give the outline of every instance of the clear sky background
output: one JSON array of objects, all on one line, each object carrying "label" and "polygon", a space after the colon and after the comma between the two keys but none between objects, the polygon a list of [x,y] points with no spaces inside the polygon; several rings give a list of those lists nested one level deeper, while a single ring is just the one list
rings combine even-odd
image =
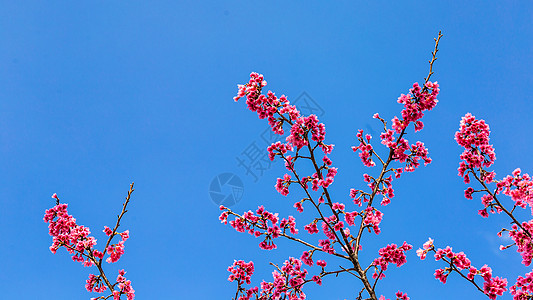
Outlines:
[{"label": "clear sky background", "polygon": [[[52,193],[57,192],[79,223],[89,227],[100,243],[104,242],[103,225],[113,226],[131,181],[137,187],[121,228],[130,230],[131,238],[126,243],[126,253],[118,263],[105,266],[110,277],[115,278],[118,269],[125,268],[139,299],[231,299],[236,287],[228,282],[226,268],[236,259],[256,261],[255,284],[271,279],[269,261],[281,263],[290,256],[300,256],[303,249],[280,241],[277,250],[269,252],[258,249],[259,240],[219,223],[219,209],[209,196],[210,181],[220,173],[231,172],[243,180],[244,196],[233,208],[241,213],[262,204],[283,216],[298,214],[293,207],[296,192],[284,198],[274,190],[275,179],[285,173],[279,160],[255,180],[236,160],[253,142],[259,144],[267,123],[231,99],[253,70],[264,74],[270,89],[293,100],[304,92],[323,109],[320,119],[327,127],[326,142],[337,145],[331,157],[340,171],[331,190],[336,200],[349,203],[348,188],[363,186],[362,173],[368,171],[349,147],[356,144],[355,134],[360,127],[377,136],[381,126],[371,118],[376,111],[389,120],[402,110],[396,99],[416,81],[423,81],[437,31],[444,31],[434,77],[441,85],[440,104],[425,116],[425,129],[410,141],[423,140],[435,162],[395,181],[396,197],[383,211],[382,234],[364,236],[363,260],[369,264],[383,245],[408,241],[417,249],[431,236],[438,246],[451,245],[455,251],[465,251],[476,267],[489,263],[495,275],[507,277],[511,282],[528,271],[514,248],[500,253],[496,232],[510,222],[502,215],[479,218],[480,201],[463,199],[464,183],[456,174],[461,150],[452,139],[462,116],[468,111],[490,123],[497,159],[494,168],[499,179],[518,167],[531,174],[533,170],[532,114],[533,6],[529,1],[313,1],[152,1],[3,1],[0,20],[0,299],[90,299],[83,285],[91,270],[71,261],[65,250],[50,254],[51,238],[42,219],[45,210],[53,206]],[[408,263],[399,269],[392,265],[376,291],[391,298],[399,288],[413,299],[487,299],[455,274],[445,286],[432,277],[435,269],[444,265],[430,260],[420,261],[412,250],[408,255]],[[350,277],[326,278],[321,288],[312,283],[307,290],[308,299],[354,299],[361,286]],[[309,214],[296,219],[301,232]]]}]

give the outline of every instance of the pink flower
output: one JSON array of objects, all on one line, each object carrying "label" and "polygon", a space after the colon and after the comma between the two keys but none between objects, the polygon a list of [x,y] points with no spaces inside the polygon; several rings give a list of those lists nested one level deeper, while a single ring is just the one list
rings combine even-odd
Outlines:
[{"label": "pink flower", "polygon": [[424,260],[427,254],[427,252],[433,249],[433,239],[429,238],[428,241],[423,244],[423,249],[419,249],[416,251],[417,255],[418,256],[423,260]]},{"label": "pink flower", "polygon": [[345,207],[345,205],[341,203],[335,202],[337,203],[333,203],[332,205],[332,209],[337,210],[344,211]]},{"label": "pink flower", "polygon": [[447,280],[447,275],[449,275],[444,272],[444,269],[437,269],[434,274],[435,278],[445,284]]},{"label": "pink flower", "polygon": [[355,219],[357,215],[358,217],[358,212],[356,211],[351,212],[345,213],[345,220],[348,225],[353,226],[355,225]]},{"label": "pink flower", "polygon": [[302,213],[303,211],[303,206],[301,202],[299,201],[295,203],[294,206],[297,210],[298,212]]},{"label": "pink flower", "polygon": [[417,257],[418,256],[420,257],[420,259],[424,260],[426,257],[427,252],[422,249],[420,249],[416,250]]},{"label": "pink flower", "polygon": [[474,193],[474,189],[472,187],[468,187],[465,191],[465,198],[472,200],[473,199],[472,194]]},{"label": "pink flower", "polygon": [[323,284],[322,283],[322,281],[321,277],[315,275],[315,276],[312,277],[312,280],[319,285]]},{"label": "pink flower", "polygon": [[324,268],[328,265],[327,264],[326,261],[322,260],[317,260],[316,264],[321,267]]},{"label": "pink flower", "polygon": [[[319,247],[321,247],[324,252],[331,254],[335,253],[334,249],[331,245],[331,243],[329,239],[325,239],[327,240],[319,240]],[[319,266],[318,262],[317,260],[317,263]]]},{"label": "pink flower", "polygon": [[407,295],[406,293],[401,293],[403,292],[398,291],[396,294],[397,299],[400,300],[410,300],[410,299]]},{"label": "pink flower", "polygon": [[124,241],[121,241],[117,244],[108,246],[107,251],[110,256],[106,260],[106,262],[111,263],[117,262],[121,257],[124,253]]},{"label": "pink flower", "polygon": [[300,259],[301,259],[301,261],[307,265],[312,266],[313,266],[314,263],[310,254],[310,251],[304,251]]},{"label": "pink flower", "polygon": [[125,231],[121,233],[120,233],[122,240],[123,241],[125,242],[129,237],[129,230],[127,230]]},{"label": "pink flower", "polygon": [[429,237],[428,241],[423,244],[423,249],[427,250],[433,248],[433,242],[434,240],[430,238]]},{"label": "pink flower", "polygon": [[311,223],[309,224],[304,226],[304,229],[308,231],[310,235],[311,234],[319,233],[319,231],[317,227],[316,223]]},{"label": "pink flower", "polygon": [[109,227],[105,226],[104,227],[104,231],[103,231],[106,235],[110,236],[113,232]]}]

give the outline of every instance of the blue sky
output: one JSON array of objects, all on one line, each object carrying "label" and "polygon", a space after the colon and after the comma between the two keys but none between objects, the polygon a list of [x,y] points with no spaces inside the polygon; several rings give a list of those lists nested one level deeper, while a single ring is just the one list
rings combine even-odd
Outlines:
[{"label": "blue sky", "polygon": [[[434,38],[440,29],[444,35],[433,77],[442,85],[438,106],[425,117],[425,129],[416,137],[428,146],[433,163],[395,181],[396,197],[385,209],[381,235],[365,237],[364,259],[370,262],[382,246],[407,241],[417,248],[431,236],[439,246],[451,245],[456,251],[465,251],[475,266],[490,265],[495,273],[511,280],[531,270],[522,266],[514,248],[502,253],[495,233],[509,222],[504,216],[479,217],[480,200],[469,201],[463,198],[465,186],[456,171],[461,150],[452,139],[461,118],[468,111],[490,123],[497,159],[494,168],[499,179],[518,167],[529,174],[533,172],[531,69],[533,62],[533,5],[526,1],[409,1],[398,3],[383,1],[273,1],[269,3],[246,1],[115,1],[69,2],[4,1],[0,16],[0,168],[0,258],[0,295],[6,299],[90,299],[83,286],[90,270],[71,260],[64,250],[53,256],[48,249],[51,241],[42,218],[45,210],[53,205],[50,195],[56,191],[80,224],[89,226],[101,244],[103,225],[112,226],[131,181],[137,186],[122,228],[131,230],[124,257],[106,268],[113,279],[118,269],[125,268],[139,299],[231,299],[235,286],[227,282],[227,267],[236,259],[256,261],[255,284],[272,277],[269,261],[280,263],[304,250],[282,241],[274,252],[260,251],[257,240],[218,223],[219,210],[208,194],[210,181],[225,171],[236,175],[244,182],[244,196],[232,209],[243,212],[262,204],[283,216],[298,214],[292,207],[295,199],[281,197],[274,188],[275,179],[285,171],[277,161],[256,180],[236,160],[249,145],[259,140],[267,125],[241,103],[233,102],[237,84],[246,82],[251,71],[264,73],[269,89],[294,101],[304,92],[323,109],[321,120],[327,127],[326,141],[337,145],[331,157],[339,170],[332,193],[340,201],[349,202],[348,188],[363,186],[361,174],[367,171],[349,147],[356,144],[355,134],[359,128],[378,133],[379,125],[371,117],[376,111],[389,120],[401,110],[395,99],[426,76]],[[399,288],[414,299],[486,299],[456,275],[445,286],[433,278],[433,270],[441,265],[430,260],[421,262],[412,250],[403,268],[391,267],[377,292],[391,298]],[[322,287],[309,285],[308,299],[354,299],[359,287],[352,278],[325,279]]]}]

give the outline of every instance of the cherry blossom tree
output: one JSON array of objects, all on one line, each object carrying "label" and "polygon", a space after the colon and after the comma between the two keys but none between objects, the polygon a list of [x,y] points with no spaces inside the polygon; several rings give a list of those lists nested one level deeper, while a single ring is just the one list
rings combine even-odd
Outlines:
[{"label": "cherry blossom tree", "polygon": [[[278,159],[284,163],[287,173],[276,180],[275,188],[282,196],[288,196],[293,189],[301,189],[305,196],[293,203],[297,213],[313,213],[313,221],[303,225],[304,233],[320,236],[318,243],[314,243],[300,233],[294,216],[281,217],[262,206],[240,214],[220,205],[221,213],[219,218],[222,223],[229,224],[238,232],[247,232],[260,240],[259,247],[265,250],[277,249],[276,239],[286,239],[304,246],[306,250],[287,260],[281,265],[270,263],[274,268],[271,281],[264,281],[258,286],[250,286],[255,263],[236,260],[228,269],[230,282],[237,282],[234,300],[305,299],[304,286],[309,283],[321,285],[323,277],[347,273],[360,282],[360,290],[350,291],[359,300],[365,299],[382,300],[389,299],[377,292],[377,285],[391,264],[399,267],[406,263],[406,252],[414,248],[408,242],[399,245],[392,243],[380,249],[372,261],[363,261],[360,256],[363,234],[380,234],[383,215],[378,206],[387,206],[394,197],[393,180],[431,162],[428,151],[422,141],[411,143],[405,137],[407,132],[420,132],[424,127],[423,118],[425,114],[435,108],[438,102],[439,84],[430,80],[442,35],[439,31],[429,64],[429,72],[422,85],[415,82],[407,94],[401,94],[397,101],[403,108],[398,116],[393,117],[390,124],[377,113],[372,117],[382,124],[383,130],[378,139],[387,151],[378,150],[372,136],[359,129],[356,143],[352,148],[359,156],[363,164],[373,171],[362,175],[366,188],[353,188],[348,192],[353,203],[346,204],[333,198],[330,192],[338,171],[329,157],[335,146],[327,143],[325,125],[314,115],[305,116],[283,95],[278,97],[271,91],[262,94],[267,84],[262,75],[252,72],[248,83],[238,86],[238,93],[234,100],[245,98],[248,109],[256,113],[260,119],[267,119],[272,131],[281,137],[288,131],[285,139],[274,143],[267,149],[270,160]],[[459,174],[468,185],[474,177],[480,187],[468,187],[465,192],[466,199],[472,199],[474,194],[480,194],[483,207],[478,213],[483,217],[488,217],[489,213],[504,213],[513,223],[510,229],[503,228],[500,234],[507,231],[514,244],[500,247],[502,251],[516,244],[524,265],[529,266],[533,258],[533,245],[531,233],[533,221],[521,222],[512,214],[517,207],[524,208],[531,206],[533,213],[533,180],[519,169],[501,180],[495,180],[496,174],[488,169],[495,161],[494,147],[489,144],[489,125],[468,113],[462,119],[455,139],[464,150],[460,157]],[[423,260],[431,251],[436,261],[444,261],[446,266],[435,271],[434,277],[444,283],[451,273],[457,273],[491,300],[509,290],[515,300],[533,299],[533,272],[517,279],[515,284],[508,288],[507,279],[492,275],[492,269],[486,265],[475,268],[463,252],[454,252],[451,247],[437,248],[431,238],[415,253]],[[336,257],[345,263],[337,268],[327,264],[328,258]],[[510,196],[513,203],[508,207],[503,205],[502,195]],[[410,299],[405,293],[398,291],[394,299]],[[313,171],[306,173],[301,170],[310,167]],[[309,268],[316,264],[320,268]]]}]

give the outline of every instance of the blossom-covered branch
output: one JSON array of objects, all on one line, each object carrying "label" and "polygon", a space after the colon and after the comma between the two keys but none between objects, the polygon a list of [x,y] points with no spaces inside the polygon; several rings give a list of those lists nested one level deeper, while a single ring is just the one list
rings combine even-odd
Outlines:
[{"label": "blossom-covered branch", "polygon": [[[426,258],[427,253],[431,251],[435,253],[434,257],[436,261],[442,260],[447,263],[447,267],[436,270],[434,274],[436,279],[437,279],[443,283],[446,283],[448,276],[453,272],[455,272],[475,286],[478,290],[486,295],[491,299],[495,299],[503,294],[507,289],[507,279],[492,276],[492,269],[486,265],[478,269],[471,265],[471,261],[466,256],[463,252],[455,253],[453,252],[451,247],[447,246],[446,248],[435,250],[433,239],[430,238],[423,246],[423,248],[417,250],[417,254],[422,260]],[[476,283],[474,279],[477,274],[484,279],[483,289]],[[467,270],[469,274],[465,275],[461,270]]]},{"label": "blossom-covered branch", "polygon": [[[523,174],[519,168],[515,169],[511,174],[500,180],[495,180],[496,172],[485,169],[494,165],[496,157],[494,148],[490,141],[490,127],[484,120],[478,119],[468,112],[461,120],[459,130],[455,135],[456,142],[464,149],[460,157],[461,161],[458,170],[458,175],[462,177],[466,184],[471,184],[471,175],[481,185],[480,190],[469,186],[465,191],[465,198],[472,200],[475,194],[479,194],[483,208],[477,212],[486,219],[489,215],[489,211],[491,214],[504,212],[511,221],[511,229],[504,228],[496,234],[501,237],[503,232],[507,232],[513,243],[505,246],[500,246],[500,250],[504,250],[516,245],[517,251],[522,257],[522,262],[526,267],[531,264],[533,257],[533,220],[520,222],[514,214],[516,207],[527,208],[529,205],[533,215],[533,179],[527,174]],[[501,296],[507,289],[507,279],[498,277],[492,278],[492,270],[486,265],[478,270],[470,266],[470,262],[463,253],[454,254],[449,246],[444,249],[437,249],[435,256],[436,260],[442,259],[449,263],[449,267],[436,270],[435,277],[445,284],[448,275],[454,270],[458,273],[491,299]],[[522,300],[533,299],[533,271],[523,276],[518,277],[516,283],[509,288],[514,300]],[[435,251],[431,239],[417,252],[423,260],[428,251]],[[513,204],[511,209],[506,208],[501,198],[502,194],[511,197]],[[485,281],[482,290],[473,280],[474,275],[481,275]],[[469,268],[469,272],[466,276],[459,271]],[[491,184],[495,184],[495,188],[489,188]]]},{"label": "blossom-covered branch", "polygon": [[[95,266],[98,270],[98,275],[90,274],[85,286],[88,292],[104,293],[107,289],[111,293],[107,296],[100,296],[92,299],[108,299],[112,296],[114,300],[119,300],[123,294],[129,300],[135,299],[135,292],[131,285],[131,281],[126,279],[124,270],[119,270],[116,281],[112,284],[104,271],[102,262],[104,257],[108,255],[106,262],[111,263],[117,262],[124,253],[124,243],[129,237],[129,230],[118,232],[120,221],[127,210],[127,206],[134,190],[132,182],[121,212],[118,216],[116,224],[113,230],[106,226],[103,231],[109,237],[103,251],[96,250],[96,239],[92,237],[89,228],[82,225],[78,225],[74,217],[68,214],[67,208],[68,204],[60,204],[59,198],[55,192],[52,196],[56,201],[56,206],[45,211],[44,221],[49,224],[49,233],[53,238],[53,242],[50,248],[51,252],[55,254],[59,248],[63,247],[71,254],[74,261],[82,262],[85,267]],[[120,236],[120,241],[112,245],[112,241],[115,236]]]}]

